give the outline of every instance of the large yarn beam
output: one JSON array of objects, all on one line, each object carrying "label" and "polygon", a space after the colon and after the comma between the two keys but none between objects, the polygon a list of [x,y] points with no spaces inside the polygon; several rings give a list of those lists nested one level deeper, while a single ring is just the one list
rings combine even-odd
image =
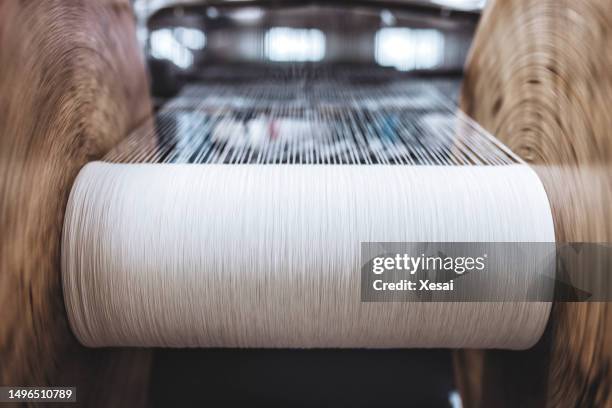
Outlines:
[{"label": "large yarn beam", "polygon": [[[502,0],[489,3],[477,32],[469,60],[462,95],[462,105],[464,110],[534,166],[543,182],[552,205],[557,242],[610,242],[612,238],[612,181],[612,111],[612,3],[608,0]],[[556,303],[553,309],[547,332],[536,348],[527,352],[477,351],[456,353],[457,376],[466,406],[474,407],[505,406],[610,406],[612,402],[612,307],[605,303]]]},{"label": "large yarn beam", "polygon": [[[149,353],[129,351],[92,351],[81,347],[70,333],[64,309],[60,276],[60,240],[64,213],[69,191],[77,172],[86,162],[102,155],[148,115],[150,110],[145,72],[139,53],[129,1],[46,0],[42,1],[0,1],[0,229],[3,235],[0,244],[0,385],[70,385],[79,387],[78,400],[87,406],[111,406],[117,403],[144,405],[149,367]],[[100,390],[102,384],[112,384],[113,393]]]},{"label": "large yarn beam", "polygon": [[[525,164],[477,166],[344,165],[120,164],[96,162],[88,164],[79,174],[72,191],[67,210],[62,252],[64,288],[68,315],[74,333],[83,344],[96,347],[111,346],[301,348],[351,348],[470,347],[524,349],[533,345],[541,336],[550,312],[550,302],[360,302],[360,242],[550,242],[555,240],[549,202],[536,174]],[[552,287],[538,284],[540,274],[554,274],[537,256],[514,257],[507,251],[503,256],[490,254],[491,266],[485,273],[498,276],[501,284],[472,286],[483,296],[523,299],[525,288],[538,289],[538,298],[545,299]],[[457,285],[474,284],[473,274]]]}]

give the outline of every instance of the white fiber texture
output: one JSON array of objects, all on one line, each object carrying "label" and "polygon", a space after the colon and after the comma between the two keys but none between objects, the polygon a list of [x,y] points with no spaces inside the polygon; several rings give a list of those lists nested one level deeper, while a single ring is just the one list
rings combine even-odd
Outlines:
[{"label": "white fiber texture", "polygon": [[[65,301],[71,326],[78,339],[86,346],[237,347],[365,347],[369,348],[422,347],[528,348],[538,340],[546,326],[551,304],[546,302],[360,302],[360,242],[374,241],[493,242],[554,242],[553,222],[548,201],[538,176],[526,165],[483,166],[303,165],[254,165],[124,164],[93,162],[83,168],[73,187],[66,214],[62,254]],[[516,259],[508,265],[508,277],[525,266],[526,260]]]}]

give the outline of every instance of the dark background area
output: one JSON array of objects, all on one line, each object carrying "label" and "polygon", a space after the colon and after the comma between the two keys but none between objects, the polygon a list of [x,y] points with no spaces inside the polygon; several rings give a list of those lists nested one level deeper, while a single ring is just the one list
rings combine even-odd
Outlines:
[{"label": "dark background area", "polygon": [[155,407],[181,406],[316,407],[326,406],[335,407],[450,407],[449,395],[453,390],[451,351],[445,350],[387,350],[341,349],[281,350],[269,349],[160,349],[155,352],[152,374],[150,399]]}]

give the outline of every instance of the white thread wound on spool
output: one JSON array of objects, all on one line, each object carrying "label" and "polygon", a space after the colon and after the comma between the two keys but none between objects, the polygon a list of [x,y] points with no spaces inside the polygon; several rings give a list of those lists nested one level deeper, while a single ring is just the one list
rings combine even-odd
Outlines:
[{"label": "white thread wound on spool", "polygon": [[[552,304],[546,302],[464,303],[360,303],[360,241],[554,242],[554,229],[549,203],[539,178],[527,165],[481,166],[237,165],[113,164],[97,162],[86,165],[76,180],[67,208],[62,254],[65,301],[72,330],[83,344],[91,346],[312,347],[461,347],[523,349],[535,344],[544,330]],[[523,259],[508,267],[508,280],[513,280],[512,269],[526,267]]]}]

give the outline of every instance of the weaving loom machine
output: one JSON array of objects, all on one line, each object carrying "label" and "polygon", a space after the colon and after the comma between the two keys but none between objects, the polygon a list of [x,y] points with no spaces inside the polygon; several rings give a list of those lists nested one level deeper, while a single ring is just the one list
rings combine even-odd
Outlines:
[{"label": "weaving loom machine", "polygon": [[[84,164],[101,159],[110,163],[373,165],[487,164],[530,163],[540,179],[550,202],[556,242],[608,242],[612,239],[610,163],[612,159],[612,73],[612,3],[606,0],[554,1],[491,1],[482,12],[476,1],[466,7],[422,1],[366,1],[336,2],[287,1],[133,2],[120,0],[35,2],[0,1],[0,212],[3,238],[0,249],[0,385],[77,386],[79,403],[85,406],[163,406],[167,404],[397,406],[441,406],[460,397],[465,407],[518,406],[609,406],[612,402],[612,314],[607,303],[554,302],[542,338],[529,350],[247,350],[174,350],[142,348],[89,348],[68,317],[62,291],[62,232],[70,190]],[[443,128],[455,135],[459,120],[468,148],[457,147],[456,139],[427,137]],[[394,395],[372,396],[385,387],[405,390]],[[469,139],[486,131],[496,138]],[[365,381],[375,371],[382,379]],[[245,376],[234,383],[235,372]]]}]

